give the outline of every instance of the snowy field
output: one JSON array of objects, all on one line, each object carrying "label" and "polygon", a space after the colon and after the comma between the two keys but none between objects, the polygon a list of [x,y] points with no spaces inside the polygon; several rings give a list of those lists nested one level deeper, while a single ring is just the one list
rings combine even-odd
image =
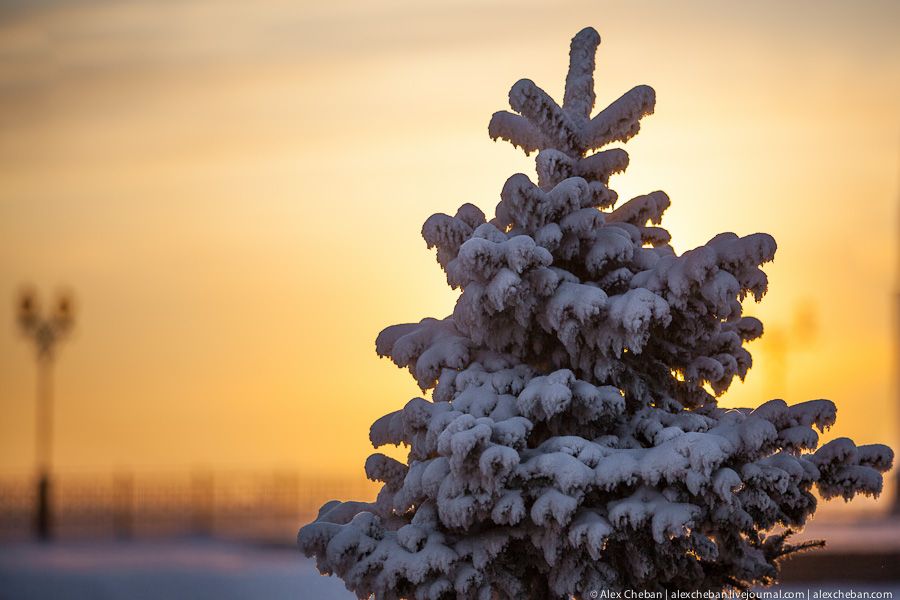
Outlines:
[{"label": "snowy field", "polygon": [[269,549],[215,542],[189,541],[141,542],[62,543],[43,545],[28,543],[0,546],[0,598],[12,600],[52,599],[57,600],[181,600],[236,600],[253,599],[350,600],[354,598],[337,579],[319,575],[314,566],[297,552],[286,549]]},{"label": "snowy field", "polygon": [[[157,542],[113,542],[87,543],[66,542],[47,545],[20,543],[0,547],[0,598],[14,600],[50,599],[57,600],[142,600],[146,599],[187,600],[241,600],[250,599],[353,600],[352,596],[337,579],[319,576],[311,562],[289,549],[271,549],[217,542],[191,541],[161,541]],[[900,598],[900,581],[883,584],[791,584],[782,590],[803,593],[799,598],[804,598],[807,591],[828,590],[892,592],[894,598]]]}]

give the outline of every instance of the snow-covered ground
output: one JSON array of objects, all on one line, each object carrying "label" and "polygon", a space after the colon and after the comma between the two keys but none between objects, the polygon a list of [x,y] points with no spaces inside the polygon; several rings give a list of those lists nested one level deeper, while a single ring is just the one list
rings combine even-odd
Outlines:
[{"label": "snow-covered ground", "polygon": [[158,542],[113,542],[83,543],[67,542],[44,545],[28,543],[0,546],[0,598],[13,600],[141,600],[145,599],[188,600],[238,600],[251,599],[350,600],[354,598],[337,578],[320,576],[313,565],[298,552],[282,549],[268,549],[216,542],[192,541],[162,541]]},{"label": "snow-covered ground", "polygon": [[[336,578],[319,576],[312,563],[296,551],[208,541],[183,540],[150,542],[64,542],[51,544],[21,543],[0,546],[0,600],[141,600],[145,599],[188,600],[274,600],[287,599],[310,600],[353,600],[352,596]],[[894,598],[900,598],[900,581],[886,583],[858,584],[823,583],[787,585],[782,590],[804,593],[796,599],[806,600],[806,591],[829,590],[891,592]]]}]

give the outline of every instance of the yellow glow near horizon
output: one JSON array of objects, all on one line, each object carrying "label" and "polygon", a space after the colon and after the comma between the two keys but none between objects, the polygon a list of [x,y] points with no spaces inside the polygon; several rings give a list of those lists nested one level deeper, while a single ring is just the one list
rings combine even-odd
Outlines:
[{"label": "yellow glow near horizon", "polygon": [[541,3],[460,2],[431,7],[407,2],[317,4],[268,0],[251,5],[191,0],[175,4],[97,2],[15,9],[0,22],[0,299],[9,298],[7,327],[0,326],[0,470],[28,469],[32,463],[33,368],[29,347],[16,336],[11,309],[16,287],[31,281],[47,294],[57,282],[72,286],[79,299],[78,331],[62,348],[57,370],[56,463],[65,469],[291,466],[315,473],[361,475],[371,421],[420,394],[410,376],[374,355],[374,337],[383,326],[450,313],[456,296],[418,234],[425,217],[470,201],[491,213],[505,179],[517,171],[533,174],[533,159],[487,138],[486,125],[516,79],[526,76],[560,97],[570,36],[589,23],[602,33],[597,75],[598,105],[605,105],[636,84],[647,83],[657,89],[657,109],[627,146],[632,165],[611,183],[623,199],[660,188],[674,201],[663,222],[681,252],[723,231],[772,233],[780,244],[765,301],[747,310],[763,319],[769,333],[749,347],[756,361],[745,384],[737,384],[722,398],[725,406],[756,405],[776,395],[791,401],[832,397],[840,407],[836,432],[865,442],[896,441],[891,311],[896,235],[900,44],[891,30],[900,10],[895,4],[818,3],[814,15],[799,5],[690,2],[683,5],[574,2],[564,10]]}]

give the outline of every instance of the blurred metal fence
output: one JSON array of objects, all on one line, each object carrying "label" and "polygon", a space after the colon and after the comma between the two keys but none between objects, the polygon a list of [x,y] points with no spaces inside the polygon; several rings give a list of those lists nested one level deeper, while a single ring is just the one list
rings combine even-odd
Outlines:
[{"label": "blurred metal fence", "polygon": [[[299,526],[313,518],[322,504],[331,499],[373,500],[378,487],[367,480],[311,477],[288,471],[253,472],[197,470],[189,473],[159,474],[120,472],[105,475],[87,474],[61,474],[53,477],[51,484],[52,532],[56,538],[137,537],[156,537],[192,535],[279,542],[292,541]],[[37,481],[34,476],[0,476],[0,540],[23,539],[32,536],[37,498]]]}]

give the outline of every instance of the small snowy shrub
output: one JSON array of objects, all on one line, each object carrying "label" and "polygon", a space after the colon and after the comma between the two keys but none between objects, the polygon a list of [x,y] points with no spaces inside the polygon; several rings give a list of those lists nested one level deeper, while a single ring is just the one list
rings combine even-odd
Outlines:
[{"label": "small snowy shrub", "polygon": [[768,289],[761,265],[773,259],[777,244],[768,234],[719,234],[703,246],[677,255],[659,224],[670,198],[659,190],[617,205],[617,194],[607,186],[610,176],[625,169],[629,158],[622,148],[598,149],[630,139],[655,106],[655,90],[639,85],[594,116],[594,56],[600,37],[590,27],[574,36],[562,107],[528,79],[514,84],[508,98],[513,112],[494,113],[488,132],[536,155],[537,183],[522,173],[508,178],[492,219],[468,203],[453,215],[435,214],[425,222],[422,233],[453,287],[462,290],[452,316],[387,327],[376,339],[377,352],[409,370],[431,399],[417,398],[373,423],[370,435],[373,445],[403,445],[409,449],[406,465],[377,452],[365,462],[367,477],[384,483],[375,503],[329,501],[298,535],[298,544],[324,574],[337,574],[358,597],[431,599],[586,598],[599,589],[727,589],[774,582],[779,558],[799,548],[787,542],[791,530],[802,527],[817,507],[813,487],[824,498],[879,494],[894,453],[884,445],[857,446],[845,437],[818,447],[818,432],[835,423],[835,405],[824,399],[792,405],[774,399],[754,409],[721,409],[715,399],[752,366],[744,343],[763,334],[760,320],[742,315],[742,301],[748,294],[758,301]]}]

